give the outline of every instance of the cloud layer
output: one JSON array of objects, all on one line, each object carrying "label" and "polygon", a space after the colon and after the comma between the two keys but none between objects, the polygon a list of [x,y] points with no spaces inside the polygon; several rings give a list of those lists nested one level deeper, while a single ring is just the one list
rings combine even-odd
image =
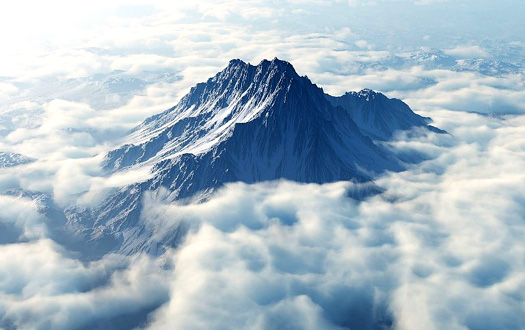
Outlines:
[{"label": "cloud layer", "polygon": [[386,193],[358,203],[346,197],[351,184],[344,182],[322,185],[306,185],[287,182],[277,182],[251,185],[231,184],[206,203],[194,205],[165,205],[149,199],[144,218],[165,230],[184,223],[189,231],[182,245],[157,259],[144,256],[126,258],[109,255],[98,261],[82,264],[75,256],[47,238],[49,220],[38,213],[38,205],[26,198],[2,196],[1,224],[18,230],[14,238],[0,246],[0,322],[1,326],[70,328],[79,326],[113,328],[138,326],[156,329],[173,328],[294,328],[317,329],[394,327],[401,329],[465,329],[520,328],[524,323],[525,255],[523,214],[525,210],[525,176],[522,171],[525,160],[525,122],[523,117],[496,118],[448,111],[432,111],[436,124],[452,134],[406,139],[402,136],[390,146],[399,150],[420,150],[433,158],[404,172],[388,174],[378,179],[377,184],[387,189]]},{"label": "cloud layer", "polygon": [[[408,148],[426,150],[441,148],[436,158],[406,172],[384,176],[377,183],[387,188],[386,194],[357,204],[344,197],[349,184],[341,183],[321,186],[284,183],[249,186],[240,184],[232,185],[211,201],[197,206],[167,206],[164,220],[170,222],[187,221],[194,227],[184,244],[173,257],[175,266],[170,302],[153,314],[151,328],[229,327],[278,328],[285,324],[293,328],[375,328],[393,325],[401,329],[519,328],[525,321],[522,312],[525,302],[522,292],[525,285],[523,273],[525,249],[521,241],[525,230],[523,221],[525,177],[522,172],[524,158],[523,117],[505,121],[464,114],[452,123],[450,112],[443,112],[440,123],[455,136],[432,136],[426,141],[413,142]],[[488,126],[495,133],[487,138]]]}]

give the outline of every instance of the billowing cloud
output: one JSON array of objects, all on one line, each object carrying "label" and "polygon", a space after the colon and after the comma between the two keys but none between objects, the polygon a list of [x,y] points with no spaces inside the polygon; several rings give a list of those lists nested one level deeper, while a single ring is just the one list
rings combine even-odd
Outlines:
[{"label": "billowing cloud", "polygon": [[[474,115],[433,112],[440,126],[449,130],[452,135],[434,136],[411,142],[410,148],[423,151],[441,148],[433,159],[404,172],[383,177],[378,182],[388,192],[360,203],[348,200],[345,193],[351,184],[303,185],[288,182],[256,185],[232,184],[207,203],[196,205],[154,206],[156,221],[162,220],[173,225],[185,221],[192,229],[185,242],[172,258],[175,265],[170,302],[153,314],[151,328],[231,327],[274,328],[284,325],[301,328],[367,328],[394,325],[400,329],[425,328],[493,328],[503,325],[514,329],[525,321],[521,312],[525,303],[521,292],[525,286],[522,237],[525,227],[522,222],[524,181],[522,170],[524,163],[523,118],[497,119]],[[405,149],[407,141],[396,142]],[[477,303],[470,301],[475,295]]]},{"label": "billowing cloud", "polygon": [[45,218],[39,213],[36,202],[28,198],[23,198],[12,196],[4,196],[0,195],[0,209],[2,209],[2,213],[0,216],[0,244],[12,242],[32,240],[47,237],[47,228]]},{"label": "billowing cloud", "polygon": [[433,134],[415,139],[401,136],[390,147],[402,150],[417,150],[428,154],[431,159],[404,172],[387,174],[376,181],[387,191],[360,203],[346,197],[352,183],[341,182],[323,185],[278,182],[249,185],[237,183],[228,186],[207,202],[199,204],[165,204],[149,199],[144,216],[162,232],[184,223],[189,232],[181,245],[158,258],[143,256],[128,257],[109,255],[98,261],[81,262],[70,252],[48,238],[48,219],[38,212],[38,205],[29,199],[12,196],[0,197],[2,209],[1,223],[19,229],[17,237],[0,245],[0,324],[4,327],[87,327],[210,328],[233,327],[262,329],[279,327],[322,328],[393,326],[402,329],[423,328],[517,328],[523,323],[525,251],[522,241],[525,230],[523,223],[525,180],[523,169],[525,158],[525,122],[522,116],[500,118],[457,112],[435,110],[430,112],[438,125],[451,133],[446,135]]},{"label": "billowing cloud", "polygon": [[128,261],[115,256],[108,256],[103,260],[86,264],[72,258],[57,244],[49,240],[41,240],[36,242],[5,245],[0,247],[1,258],[0,263],[0,326],[10,328],[59,328],[66,329],[82,327],[114,329],[138,326],[145,318],[142,314],[147,313],[168,299],[165,283],[167,282],[166,274],[155,261],[146,258],[133,260],[133,268],[128,268]]}]

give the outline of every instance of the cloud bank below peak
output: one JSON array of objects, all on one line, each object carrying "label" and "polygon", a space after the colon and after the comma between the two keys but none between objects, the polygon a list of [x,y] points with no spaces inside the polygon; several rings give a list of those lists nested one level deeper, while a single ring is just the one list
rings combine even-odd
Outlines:
[{"label": "cloud bank below peak", "polygon": [[9,227],[16,235],[0,244],[0,293],[0,325],[4,327],[26,327],[39,326],[64,327],[79,326],[113,328],[138,326],[152,329],[205,327],[209,328],[236,327],[267,328],[287,326],[306,328],[376,327],[417,328],[473,328],[488,329],[503,326],[516,329],[523,323],[525,251],[522,241],[525,230],[522,214],[525,210],[525,178],[522,171],[525,160],[525,122],[523,117],[493,118],[475,114],[433,110],[432,114],[438,126],[447,130],[451,135],[433,134],[417,138],[400,136],[389,146],[401,151],[416,150],[429,154],[429,160],[404,172],[388,174],[379,178],[376,184],[387,189],[385,194],[360,202],[349,199],[346,194],[353,184],[345,182],[322,185],[275,182],[250,185],[230,184],[209,201],[199,204],[164,204],[149,198],[143,217],[161,234],[182,223],[189,232],[181,245],[156,259],[140,255],[130,258],[109,255],[100,260],[87,263],[78,261],[74,254],[49,239],[51,220],[38,212],[39,204],[26,197],[0,196],[3,212],[0,218],[0,225]]},{"label": "cloud bank below peak", "polygon": [[[525,320],[521,312],[525,299],[521,292],[525,284],[523,273],[525,249],[520,241],[525,229],[521,215],[525,207],[523,200],[524,177],[520,169],[523,164],[523,118],[504,120],[490,119],[477,115],[465,115],[451,121],[449,112],[441,112],[440,125],[456,136],[433,136],[402,147],[424,150],[437,143],[442,149],[435,154],[436,158],[405,172],[384,176],[377,183],[387,188],[386,194],[358,204],[345,198],[348,182],[320,186],[289,183],[250,185],[234,184],[205,204],[188,206],[155,206],[157,220],[164,219],[169,225],[185,220],[193,230],[172,260],[176,266],[171,289],[171,301],[153,314],[151,328],[208,326],[215,327],[227,326],[260,328],[277,327],[282,323],[299,328],[370,328],[394,326],[401,329],[426,328],[474,328],[487,329],[503,326],[517,329]],[[490,126],[496,134],[487,136]],[[477,301],[474,307],[471,300],[475,295]]]}]

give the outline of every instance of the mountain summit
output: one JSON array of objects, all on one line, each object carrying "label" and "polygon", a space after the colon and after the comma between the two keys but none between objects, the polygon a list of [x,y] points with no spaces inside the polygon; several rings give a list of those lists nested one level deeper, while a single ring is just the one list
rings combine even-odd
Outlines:
[{"label": "mountain summit", "polygon": [[178,190],[178,196],[186,197],[191,193],[208,189],[218,183],[237,181],[254,182],[283,178],[296,181],[321,183],[342,180],[366,181],[370,179],[369,173],[379,173],[385,170],[401,170],[394,159],[380,151],[360,129],[345,109],[331,104],[324,92],[307,78],[298,75],[290,63],[275,59],[255,66],[236,60],[231,61],[227,68],[206,82],[197,85],[173,108],[159,115],[150,118],[131,133],[129,143],[110,153],[106,159],[106,167],[117,170],[142,164],[156,164],[156,170],[168,176],[169,168],[178,168],[191,161],[193,170],[204,169],[199,182],[191,181],[191,191],[181,183],[188,181],[178,171],[169,174],[170,179],[162,184],[169,184],[170,190]]},{"label": "mountain summit", "polygon": [[239,181],[249,183],[282,179],[311,183],[324,183],[345,180],[360,182],[371,181],[374,176],[385,171],[403,171],[402,163],[390,152],[375,144],[373,140],[388,140],[396,131],[417,127],[429,128],[428,119],[413,113],[407,105],[400,101],[369,90],[333,97],[326,94],[306,77],[299,76],[291,64],[277,59],[270,61],[264,60],[256,66],[233,59],[225,69],[203,83],[198,84],[172,108],[147,119],[130,133],[126,143],[106,156],[104,165],[110,171],[121,171],[146,166],[152,168],[151,179],[121,189],[90,213],[95,235],[92,240],[105,242],[105,247],[127,253],[152,248],[140,219],[143,195],[151,190],[154,194],[164,187],[168,192],[166,201],[196,196],[205,196],[227,183]]}]

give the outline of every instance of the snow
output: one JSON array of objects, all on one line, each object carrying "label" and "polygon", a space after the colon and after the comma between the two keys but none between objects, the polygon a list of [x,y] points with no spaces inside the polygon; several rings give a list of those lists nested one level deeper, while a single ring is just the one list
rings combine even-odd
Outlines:
[{"label": "snow", "polygon": [[16,166],[29,163],[34,161],[34,159],[25,156],[20,154],[9,152],[1,152],[0,150],[0,168],[3,168]]}]

